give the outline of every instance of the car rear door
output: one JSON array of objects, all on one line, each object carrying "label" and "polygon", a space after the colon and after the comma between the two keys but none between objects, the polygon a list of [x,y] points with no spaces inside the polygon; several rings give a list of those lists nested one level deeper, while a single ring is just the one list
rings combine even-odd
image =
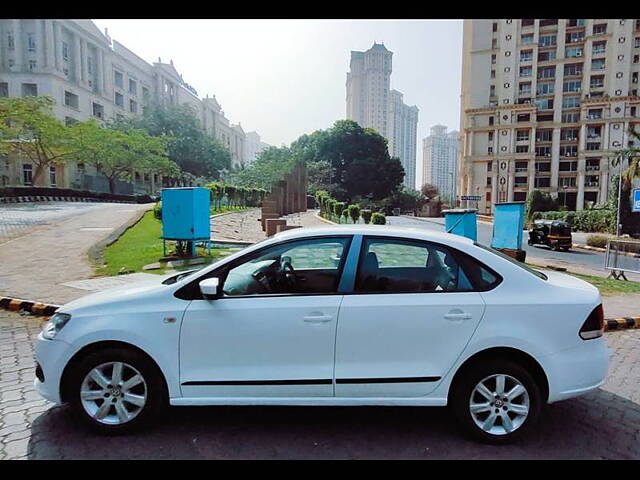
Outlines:
[{"label": "car rear door", "polygon": [[336,343],[335,390],[337,397],[409,397],[426,395],[434,389],[454,363],[468,342],[483,316],[485,305],[480,294],[474,291],[469,280],[450,249],[445,246],[417,240],[364,236],[352,294],[346,294],[341,304]]}]

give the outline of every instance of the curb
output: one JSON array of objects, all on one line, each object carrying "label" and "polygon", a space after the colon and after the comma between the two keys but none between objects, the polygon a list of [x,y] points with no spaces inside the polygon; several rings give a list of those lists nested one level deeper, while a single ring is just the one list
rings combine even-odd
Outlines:
[{"label": "curb", "polygon": [[329,220],[322,217],[317,213],[315,213],[314,216],[321,221],[325,223],[332,224],[332,225],[336,225],[338,224],[334,222]]},{"label": "curb", "polygon": [[621,317],[619,318],[609,319],[605,319],[605,323],[604,328],[605,331],[610,331],[624,329],[636,329],[640,328],[640,317]]},{"label": "curb", "polygon": [[55,196],[41,196],[36,196],[5,197],[0,197],[0,203],[6,204],[17,203],[46,202],[58,201],[73,202],[120,203],[137,203],[132,201],[104,199],[102,199],[91,197],[77,197]]},{"label": "curb", "polygon": [[9,297],[0,297],[0,308],[6,310],[19,312],[20,311],[26,311],[34,315],[49,316],[53,315],[60,306],[58,305],[41,303],[27,300],[17,299]]}]

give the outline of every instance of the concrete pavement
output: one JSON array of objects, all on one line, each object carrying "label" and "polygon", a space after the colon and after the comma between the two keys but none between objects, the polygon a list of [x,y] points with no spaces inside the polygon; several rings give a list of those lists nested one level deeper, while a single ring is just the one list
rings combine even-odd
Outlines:
[{"label": "concrete pavement", "polygon": [[[0,295],[4,296],[57,304],[62,304],[85,295],[86,291],[62,285],[67,282],[86,279],[94,276],[94,271],[89,262],[87,253],[93,245],[108,236],[116,229],[152,207],[152,203],[144,205],[111,203],[95,204],[75,203],[71,204],[75,209],[62,214],[58,211],[53,217],[46,217],[46,210],[39,213],[41,224],[29,226],[22,231],[21,235],[0,244]],[[39,217],[34,210],[30,215]]]}]

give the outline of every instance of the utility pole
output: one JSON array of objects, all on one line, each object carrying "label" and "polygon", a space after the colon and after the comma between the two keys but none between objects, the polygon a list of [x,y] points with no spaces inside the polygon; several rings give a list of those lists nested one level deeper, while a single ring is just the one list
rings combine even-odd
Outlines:
[{"label": "utility pole", "polygon": [[620,214],[621,194],[622,178],[622,174],[623,154],[621,154],[617,157],[619,162],[619,178],[617,206],[617,213],[616,232],[616,236],[619,237],[621,228],[620,221]]}]

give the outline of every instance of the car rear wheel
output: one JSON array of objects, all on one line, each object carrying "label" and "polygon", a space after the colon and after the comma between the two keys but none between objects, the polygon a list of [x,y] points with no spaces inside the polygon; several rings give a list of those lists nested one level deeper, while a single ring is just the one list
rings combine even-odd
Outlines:
[{"label": "car rear wheel", "polygon": [[526,433],[537,421],[541,407],[541,396],[540,389],[531,375],[517,363],[506,359],[487,362],[473,366],[465,372],[454,388],[452,401],[455,414],[465,430],[479,440],[495,444],[508,443],[517,439]]},{"label": "car rear wheel", "polygon": [[111,434],[131,431],[145,423],[157,414],[166,401],[166,395],[160,372],[152,361],[142,354],[125,348],[107,348],[90,354],[79,361],[73,368],[70,380],[70,405],[84,423],[98,432]]}]

